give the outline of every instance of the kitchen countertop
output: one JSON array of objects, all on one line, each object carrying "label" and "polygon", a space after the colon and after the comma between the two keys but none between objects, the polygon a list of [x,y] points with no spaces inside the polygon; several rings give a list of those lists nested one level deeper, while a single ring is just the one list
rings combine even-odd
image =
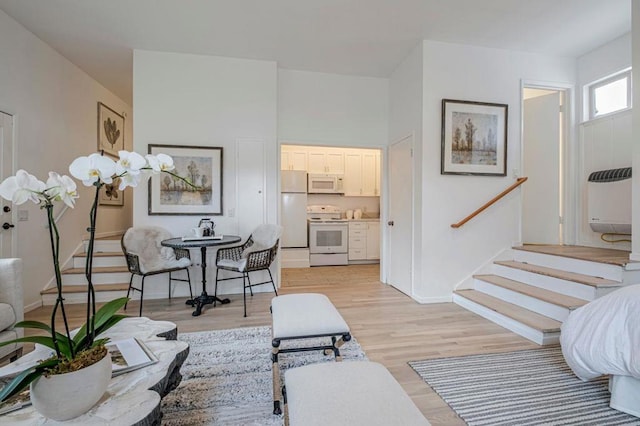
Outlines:
[{"label": "kitchen countertop", "polygon": [[379,222],[380,220],[380,218],[371,218],[363,217],[359,219],[346,219],[350,222]]}]

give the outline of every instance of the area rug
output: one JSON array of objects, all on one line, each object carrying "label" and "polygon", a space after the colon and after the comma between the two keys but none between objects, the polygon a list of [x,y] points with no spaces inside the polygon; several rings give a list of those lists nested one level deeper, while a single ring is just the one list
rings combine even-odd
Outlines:
[{"label": "area rug", "polygon": [[608,406],[610,397],[607,387],[609,381],[605,378],[585,383],[576,377],[565,362],[559,346],[554,347],[503,353],[445,358],[410,362],[409,364],[449,405],[464,421],[473,426],[482,425],[640,425],[640,419],[612,409]]},{"label": "area rug", "polygon": [[[186,425],[283,425],[282,416],[273,415],[271,355],[271,327],[253,327],[214,331],[180,334],[177,338],[190,344],[190,354],[180,370],[184,378],[179,386],[162,400],[163,425],[179,426]],[[333,356],[324,356],[321,351],[279,354],[281,374],[289,368],[317,362],[335,362]],[[344,362],[367,359],[357,340],[353,338],[340,349]],[[326,344],[328,340],[306,339],[296,341],[296,345],[309,345]],[[281,343],[281,348],[290,347],[290,341]]]}]

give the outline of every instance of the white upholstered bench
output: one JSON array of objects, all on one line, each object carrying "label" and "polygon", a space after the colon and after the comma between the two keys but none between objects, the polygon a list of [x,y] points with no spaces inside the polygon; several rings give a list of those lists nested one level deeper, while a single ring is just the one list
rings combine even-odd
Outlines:
[{"label": "white upholstered bench", "polygon": [[[272,359],[274,414],[281,414],[280,401],[280,374],[277,356],[281,353],[321,350],[327,355],[333,353],[337,362],[341,360],[339,349],[345,342],[351,339],[349,327],[335,307],[325,295],[313,293],[305,293],[279,296],[272,299],[271,305],[272,319]],[[280,345],[282,341],[312,338],[317,337],[330,337],[330,344],[315,346],[306,346],[281,349]]]},{"label": "white upholstered bench", "polygon": [[347,361],[340,363],[319,363],[291,369],[285,372],[285,425],[302,426],[348,425],[352,426],[393,425],[414,426],[430,424],[406,393],[385,367],[378,363],[366,361]]}]

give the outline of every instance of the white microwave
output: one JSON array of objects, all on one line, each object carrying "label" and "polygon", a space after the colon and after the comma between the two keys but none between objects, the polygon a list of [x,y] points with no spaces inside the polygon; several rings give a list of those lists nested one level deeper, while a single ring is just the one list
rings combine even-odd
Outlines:
[{"label": "white microwave", "polygon": [[343,175],[339,174],[308,174],[308,193],[312,194],[317,193],[327,193],[342,194],[344,193],[343,182]]}]

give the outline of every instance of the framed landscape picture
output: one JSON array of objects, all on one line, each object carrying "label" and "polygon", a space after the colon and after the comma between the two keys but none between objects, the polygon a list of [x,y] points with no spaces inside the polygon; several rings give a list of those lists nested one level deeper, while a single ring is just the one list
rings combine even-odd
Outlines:
[{"label": "framed landscape picture", "polygon": [[118,113],[101,102],[98,102],[98,120],[97,124],[98,140],[98,151],[104,150],[105,153],[117,158],[119,150],[124,150],[124,138],[125,128],[124,130],[125,121],[124,116]]},{"label": "framed landscape picture", "polygon": [[506,176],[507,164],[507,129],[508,105],[502,104],[442,99],[441,167],[441,174],[487,175]]},{"label": "framed landscape picture", "polygon": [[155,155],[162,153],[173,157],[175,168],[172,173],[193,183],[195,187],[190,186],[181,179],[165,173],[152,176],[149,180],[149,190],[148,211],[149,215],[223,215],[222,198],[222,157],[223,151],[222,147],[210,147],[149,144],[148,152]]}]

